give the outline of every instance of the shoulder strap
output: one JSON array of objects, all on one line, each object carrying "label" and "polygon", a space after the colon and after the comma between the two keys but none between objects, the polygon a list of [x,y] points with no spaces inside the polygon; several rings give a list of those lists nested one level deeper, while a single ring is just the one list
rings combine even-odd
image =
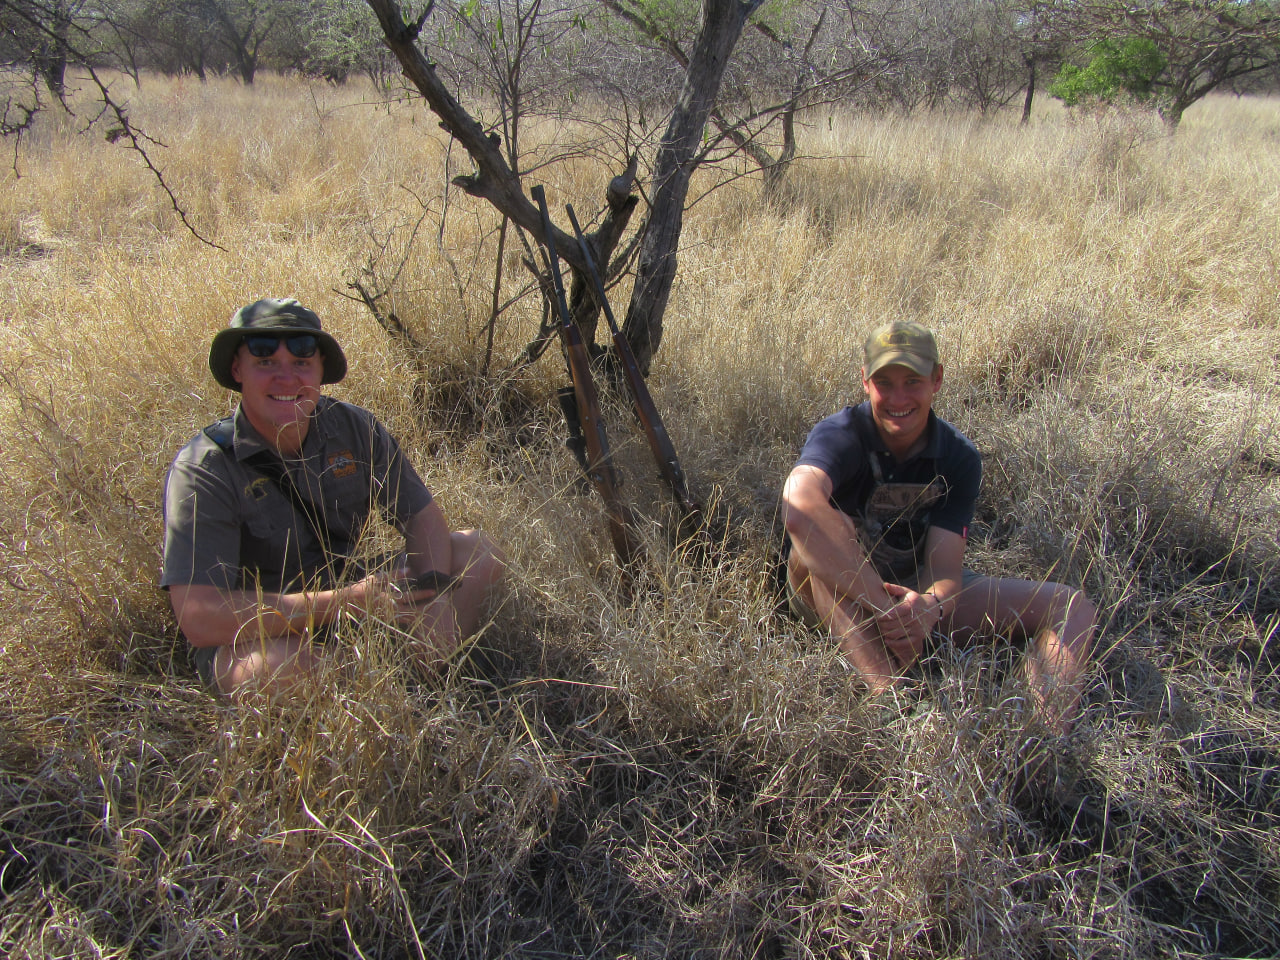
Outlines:
[{"label": "shoulder strap", "polygon": [[876,485],[881,485],[885,482],[878,452],[873,449],[868,451],[870,465]]},{"label": "shoulder strap", "polygon": [[203,433],[225,452],[230,454],[233,450],[234,424],[234,416],[228,416],[204,428]]}]

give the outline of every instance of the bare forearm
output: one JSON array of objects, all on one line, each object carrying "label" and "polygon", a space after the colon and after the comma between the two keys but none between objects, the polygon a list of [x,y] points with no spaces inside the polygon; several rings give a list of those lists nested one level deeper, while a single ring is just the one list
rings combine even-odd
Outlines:
[{"label": "bare forearm", "polygon": [[808,465],[798,465],[789,476],[783,491],[783,520],[796,557],[813,578],[825,584],[837,599],[846,598],[872,615],[893,606],[879,575],[870,563],[861,545],[852,519],[831,504],[832,484],[830,477],[821,469]]},{"label": "bare forearm", "polygon": [[241,591],[224,592],[211,587],[191,587],[171,590],[171,597],[180,627],[189,642],[198,647],[228,645],[250,628],[258,636],[274,638],[300,634],[307,630],[334,621],[346,600],[345,592],[351,588],[282,594]]},{"label": "bare forearm", "polygon": [[810,504],[787,509],[786,524],[793,550],[812,575],[829,585],[837,596],[847,597],[869,612],[884,611],[894,603],[884,588],[882,579],[867,558],[856,536],[856,530],[849,518],[826,505]]},{"label": "bare forearm", "polygon": [[933,526],[928,533],[925,562],[921,571],[919,591],[923,594],[932,595],[939,603],[941,616],[945,618],[951,614],[963,586],[963,570],[965,539],[959,535]]},{"label": "bare forearm", "polygon": [[955,579],[947,578],[933,579],[926,574],[919,588],[919,592],[926,597],[931,599],[937,604],[941,619],[949,616],[954,606],[955,600],[960,591],[960,582]]}]

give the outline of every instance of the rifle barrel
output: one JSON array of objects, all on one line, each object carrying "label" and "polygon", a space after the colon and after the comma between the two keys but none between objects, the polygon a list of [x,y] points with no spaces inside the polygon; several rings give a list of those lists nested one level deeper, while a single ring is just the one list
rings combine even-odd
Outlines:
[{"label": "rifle barrel", "polygon": [[624,372],[637,417],[642,426],[660,473],[670,488],[677,503],[687,518],[701,522],[701,507],[691,494],[676,451],[650,393],[631,346],[619,328],[607,298],[607,294],[588,243],[571,206],[565,206],[591,280],[596,300],[607,318],[615,348],[623,364]]},{"label": "rifle barrel", "polygon": [[589,477],[603,501],[615,550],[624,567],[630,564],[640,550],[632,534],[630,513],[618,494],[619,483],[612,459],[586,346],[568,308],[554,240],[553,230],[542,185],[531,188],[531,195],[539,207],[543,223],[544,239],[553,287],[561,319],[560,334],[564,344],[589,457]]}]

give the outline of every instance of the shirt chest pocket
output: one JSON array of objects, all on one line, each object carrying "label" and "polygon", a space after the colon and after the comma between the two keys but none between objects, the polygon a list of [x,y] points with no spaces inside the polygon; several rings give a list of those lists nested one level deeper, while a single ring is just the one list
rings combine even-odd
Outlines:
[{"label": "shirt chest pocket", "polygon": [[269,478],[262,477],[252,480],[246,489],[243,511],[243,521],[248,534],[256,540],[267,542],[277,540],[293,529],[300,520],[294,507],[288,499]]},{"label": "shirt chest pocket", "polygon": [[311,462],[306,470],[292,469],[287,476],[274,476],[252,472],[246,479],[242,499],[245,526],[250,536],[263,541],[279,541],[283,536],[295,541],[300,537],[305,541],[313,538],[306,533],[318,534],[338,548],[345,545],[372,507],[368,465],[354,458],[348,450],[326,457],[327,467]]}]

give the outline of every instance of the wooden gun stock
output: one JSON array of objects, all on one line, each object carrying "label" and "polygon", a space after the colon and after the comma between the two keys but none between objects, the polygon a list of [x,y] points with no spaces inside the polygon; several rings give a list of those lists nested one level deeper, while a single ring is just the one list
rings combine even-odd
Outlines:
[{"label": "wooden gun stock", "polygon": [[568,308],[543,186],[538,185],[531,188],[531,196],[540,208],[551,278],[561,320],[559,331],[566,354],[586,443],[589,466],[589,477],[603,501],[612,539],[617,556],[624,567],[629,566],[640,551],[633,534],[631,513],[619,496],[617,475],[612,460],[586,346]]},{"label": "wooden gun stock", "polygon": [[627,384],[632,397],[636,415],[643,428],[653,456],[662,477],[669,487],[677,504],[686,518],[701,525],[701,508],[691,493],[674,447],[655,405],[632,349],[619,327],[607,299],[605,288],[588,244],[571,206],[565,206],[592,283],[595,299],[607,318],[615,349],[622,362]]}]

